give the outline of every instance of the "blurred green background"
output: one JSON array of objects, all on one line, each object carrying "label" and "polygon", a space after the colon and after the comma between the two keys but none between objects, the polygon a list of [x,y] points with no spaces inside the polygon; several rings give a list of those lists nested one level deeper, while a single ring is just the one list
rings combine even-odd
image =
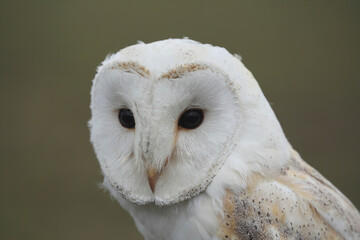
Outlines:
[{"label": "blurred green background", "polygon": [[244,63],[254,74],[275,111],[289,140],[307,162],[315,167],[349,197],[356,206],[360,208],[360,165],[359,146],[360,126],[360,1],[331,1],[327,0],[311,1],[268,0],[260,1],[219,0],[145,1],[47,1],[43,0],[25,1],[0,1],[0,220],[0,239],[142,239],[128,214],[97,185],[102,179],[99,166],[90,144],[87,122],[90,117],[89,104],[89,92],[96,68],[108,53],[115,52],[140,40],[147,42],[163,39],[187,36],[196,40],[226,47],[230,52],[242,55]]}]

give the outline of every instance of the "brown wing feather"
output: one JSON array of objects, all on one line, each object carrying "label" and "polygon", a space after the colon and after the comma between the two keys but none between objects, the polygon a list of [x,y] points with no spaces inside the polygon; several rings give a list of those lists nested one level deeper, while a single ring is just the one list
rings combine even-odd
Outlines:
[{"label": "brown wing feather", "polygon": [[298,154],[294,151],[293,156],[290,162],[280,170],[279,175],[271,179],[267,179],[254,173],[248,180],[249,184],[247,190],[240,193],[228,192],[224,199],[223,210],[224,214],[221,218],[221,224],[219,228],[218,236],[222,239],[261,239],[360,239],[360,216],[358,211],[347,198],[320,174],[302,160]]}]

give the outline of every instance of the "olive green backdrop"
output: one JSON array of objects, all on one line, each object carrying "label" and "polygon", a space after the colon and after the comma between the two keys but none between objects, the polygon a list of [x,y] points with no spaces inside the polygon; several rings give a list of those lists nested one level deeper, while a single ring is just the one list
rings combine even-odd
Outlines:
[{"label": "olive green backdrop", "polygon": [[53,240],[74,239],[142,239],[128,214],[97,185],[102,179],[99,166],[90,144],[87,122],[90,117],[89,104],[89,92],[96,68],[108,53],[117,51],[140,40],[147,42],[163,39],[186,36],[199,41],[226,47],[230,52],[242,55],[244,64],[252,71],[274,109],[290,141],[308,163],[315,167],[349,197],[356,206],[360,208],[360,157],[359,153],[360,115],[360,1],[305,0],[301,1],[286,0],[242,1],[238,0],[126,1],[66,1],[37,0],[33,1],[0,1],[0,239],[49,239]]}]

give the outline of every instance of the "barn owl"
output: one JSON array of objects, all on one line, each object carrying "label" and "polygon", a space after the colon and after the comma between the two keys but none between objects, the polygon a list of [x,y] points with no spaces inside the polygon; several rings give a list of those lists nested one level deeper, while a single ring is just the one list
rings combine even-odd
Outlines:
[{"label": "barn owl", "polygon": [[104,185],[119,203],[132,216],[139,231],[147,240],[172,239],[178,240],[201,239],[360,239],[360,214],[352,203],[333,185],[304,161],[288,142],[276,117],[253,75],[245,68],[239,57],[232,55],[223,48],[186,39],[169,39],[148,44],[140,43],[123,49],[117,53],[107,57],[97,71],[91,92],[91,107],[92,117],[89,123],[92,142],[104,176]]}]

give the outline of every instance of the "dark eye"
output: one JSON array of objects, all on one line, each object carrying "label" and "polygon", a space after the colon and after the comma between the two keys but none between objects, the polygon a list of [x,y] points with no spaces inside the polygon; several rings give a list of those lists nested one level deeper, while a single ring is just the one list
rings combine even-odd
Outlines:
[{"label": "dark eye", "polygon": [[200,109],[190,109],[183,112],[183,113],[180,118],[178,124],[180,127],[188,129],[194,129],[201,125],[203,121],[204,117],[204,114],[202,110]]},{"label": "dark eye", "polygon": [[133,114],[130,109],[127,109],[123,108],[125,109],[120,109],[118,117],[120,122],[123,127],[128,128],[130,129],[135,127],[135,120]]}]

